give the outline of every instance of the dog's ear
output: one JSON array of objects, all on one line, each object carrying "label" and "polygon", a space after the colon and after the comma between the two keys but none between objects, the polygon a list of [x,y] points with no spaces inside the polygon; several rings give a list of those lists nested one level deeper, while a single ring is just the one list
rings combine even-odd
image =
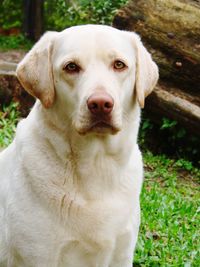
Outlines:
[{"label": "dog's ear", "polygon": [[57,33],[55,32],[46,32],[41,38],[18,65],[16,72],[18,78],[22,85],[27,91],[29,93],[33,96],[38,98],[47,109],[53,104],[55,95],[53,76],[53,72],[52,67],[51,58],[53,47],[53,41]]},{"label": "dog's ear", "polygon": [[150,54],[143,45],[138,35],[134,34],[132,36],[134,39],[134,43],[136,54],[136,79],[135,83],[136,95],[138,101],[141,108],[144,108],[145,101],[145,97],[146,97],[151,93],[157,82],[159,77],[158,67],[152,59]]}]

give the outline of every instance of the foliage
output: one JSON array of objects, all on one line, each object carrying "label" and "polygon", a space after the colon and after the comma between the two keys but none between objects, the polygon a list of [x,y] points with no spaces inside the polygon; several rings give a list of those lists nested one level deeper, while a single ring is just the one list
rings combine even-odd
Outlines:
[{"label": "foliage", "polygon": [[[200,170],[193,168],[192,163],[182,160],[176,161],[169,159],[164,156],[154,156],[149,152],[144,153],[144,160],[146,169],[145,180],[143,190],[141,195],[142,219],[139,238],[135,257],[134,266],[200,266],[200,248],[198,242],[200,238],[200,212],[199,208],[200,202],[199,181],[200,183]],[[187,171],[189,167],[190,172]]]},{"label": "foliage", "polygon": [[167,118],[164,117],[162,120],[162,124],[160,128],[163,129],[168,129],[173,128],[176,124],[177,126],[177,122],[173,120],[171,120]]},{"label": "foliage", "polygon": [[0,111],[0,147],[2,147],[6,146],[12,142],[15,132],[16,125],[19,120],[19,114],[20,116],[18,109],[17,110],[18,104],[16,103],[12,103],[8,106],[3,106],[2,111]]},{"label": "foliage", "polygon": [[23,0],[16,1],[10,0],[0,0],[0,5],[1,9],[0,16],[0,24],[3,29],[8,29],[18,27],[16,28],[21,27],[22,21],[23,12],[22,8]]},{"label": "foliage", "polygon": [[[97,0],[92,1],[88,0],[75,0],[71,1],[63,0],[44,0],[44,27],[45,31],[48,30],[63,30],[63,29],[74,25],[87,24],[91,23],[96,24],[111,24],[114,15],[117,9],[127,2],[127,0],[105,0],[107,1]],[[0,0],[2,3],[2,9],[0,15],[0,22],[2,29],[9,29],[15,27],[22,28],[23,14],[23,1],[21,0],[17,2],[13,0]],[[0,36],[0,49],[28,49],[33,45],[23,35],[15,36]]]},{"label": "foliage", "polygon": [[21,34],[16,36],[15,35],[11,36],[6,36],[0,35],[0,46],[1,50],[16,49],[23,49],[27,50],[31,48],[33,44],[31,44],[33,43]]},{"label": "foliage", "polygon": [[117,9],[127,2],[127,0],[108,0],[104,1],[100,0],[95,0],[91,1],[89,0],[76,0],[72,1],[60,0],[55,0],[51,1],[45,1],[46,26],[48,29],[52,29],[61,30],[64,28],[76,25],[92,23],[95,24],[111,24],[114,15]]},{"label": "foliage", "polygon": [[[104,1],[100,0],[75,0],[71,1],[65,0],[44,0],[45,29],[56,30],[60,30],[74,25],[91,23],[98,24],[111,24],[114,15],[117,9],[127,2],[127,0],[108,0]],[[0,16],[0,23],[3,29],[9,29],[14,27],[21,28],[23,19],[23,1],[5,0],[0,0],[1,11]]]},{"label": "foliage", "polygon": [[176,121],[172,120],[168,118],[162,118],[155,123],[144,111],[142,117],[142,122],[139,135],[139,140],[141,147],[150,149],[152,151],[157,154],[160,153],[164,153],[175,158],[184,158],[189,159],[197,164],[200,164],[200,152],[198,148],[200,145],[200,141],[198,137],[192,134],[184,128]]}]

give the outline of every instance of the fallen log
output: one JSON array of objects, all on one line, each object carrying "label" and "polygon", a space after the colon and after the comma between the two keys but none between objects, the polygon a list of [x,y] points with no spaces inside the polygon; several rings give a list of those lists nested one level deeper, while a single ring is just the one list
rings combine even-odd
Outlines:
[{"label": "fallen log", "polygon": [[182,88],[182,90],[198,92],[200,91],[200,14],[200,2],[193,0],[147,0],[130,0],[128,5],[121,9],[115,17],[113,23],[114,26],[120,29],[135,31],[141,35],[142,39],[152,53],[153,57],[159,66],[160,70],[160,76],[162,80],[173,82],[174,85]]},{"label": "fallen log", "polygon": [[137,32],[141,36],[142,40],[150,51],[159,68],[160,76],[160,82],[151,95],[147,98],[146,107],[152,118],[156,121],[163,116],[176,120],[190,131],[198,135],[200,134],[200,1],[190,0],[151,0],[147,1],[143,0],[130,0],[126,6],[119,10],[114,19],[113,24],[116,28]]},{"label": "fallen log", "polygon": [[152,114],[153,114],[153,119],[160,124],[161,118],[167,115],[170,119],[178,121],[182,125],[191,132],[195,134],[200,134],[200,95],[192,95],[184,92],[177,88],[168,86],[163,84],[158,84],[150,96],[146,99],[146,110]]}]

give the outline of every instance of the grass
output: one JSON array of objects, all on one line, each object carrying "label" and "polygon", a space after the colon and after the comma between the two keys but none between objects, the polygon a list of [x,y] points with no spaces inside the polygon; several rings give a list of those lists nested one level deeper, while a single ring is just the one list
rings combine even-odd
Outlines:
[{"label": "grass", "polygon": [[[141,219],[142,217],[139,237],[133,266],[138,267],[146,266],[155,267],[160,266],[165,267],[172,266],[177,267],[181,266],[186,267],[200,267],[200,248],[199,244],[200,236],[200,193],[199,188],[200,174],[200,170],[194,167],[191,162],[181,159],[177,161],[170,159],[163,155],[156,156],[148,151],[144,153],[145,179],[141,197],[141,206],[142,210]],[[0,146],[6,146],[12,141],[16,125],[19,119],[19,113],[17,109],[17,105],[12,103],[9,107],[3,107],[3,111],[0,112]]]},{"label": "grass", "polygon": [[17,103],[12,103],[8,106],[4,106],[2,107],[2,111],[0,111],[0,147],[5,147],[9,145],[12,141],[14,136],[17,123],[19,120],[19,112],[17,108]]},{"label": "grass", "polygon": [[145,170],[146,168],[145,179],[143,189],[141,196],[142,220],[135,258],[134,266],[173,266],[196,267],[200,266],[200,248],[199,244],[200,236],[200,193],[199,188],[200,170],[193,167],[191,162],[181,160],[175,161],[164,156],[154,156],[149,152],[144,153]]}]

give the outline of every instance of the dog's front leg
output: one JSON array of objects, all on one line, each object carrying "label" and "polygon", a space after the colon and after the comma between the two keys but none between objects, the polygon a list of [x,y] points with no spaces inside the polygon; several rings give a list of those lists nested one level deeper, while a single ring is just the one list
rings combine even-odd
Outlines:
[{"label": "dog's front leg", "polygon": [[133,257],[136,244],[138,235],[140,220],[140,216],[138,213],[138,217],[136,221],[127,228],[124,233],[119,236],[118,237],[116,241],[116,245],[113,257],[110,265],[108,266],[111,267],[132,267],[133,265]]},{"label": "dog's front leg", "polygon": [[113,258],[109,267],[132,267],[133,265],[133,256],[135,245],[133,242],[136,243],[137,237],[135,237],[135,241],[131,240],[130,236],[127,236],[131,234],[129,233],[125,234],[125,235],[120,237],[117,242],[115,252]]}]

